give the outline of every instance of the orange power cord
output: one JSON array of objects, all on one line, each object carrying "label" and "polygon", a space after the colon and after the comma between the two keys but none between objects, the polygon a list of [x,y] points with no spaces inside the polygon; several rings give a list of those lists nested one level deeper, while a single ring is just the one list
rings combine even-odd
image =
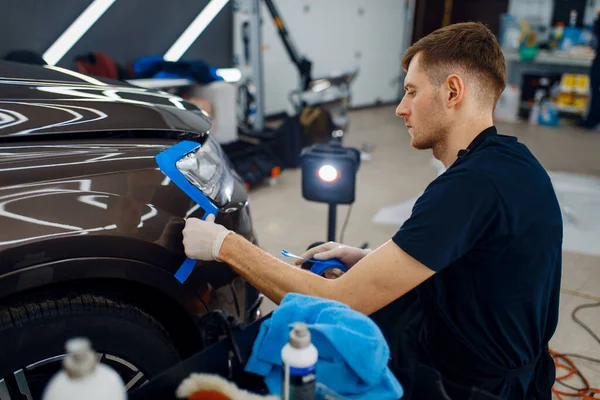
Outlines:
[{"label": "orange power cord", "polygon": [[[599,399],[600,397],[595,397],[596,394],[600,394],[600,389],[590,387],[589,382],[586,377],[582,374],[571,359],[571,358],[564,354],[562,354],[550,349],[549,351],[554,360],[555,366],[557,372],[556,383],[563,383],[561,385],[573,391],[569,392],[558,389],[557,384],[553,387],[552,391],[558,400],[565,400],[563,396],[568,397],[576,397],[585,400],[592,400]],[[562,382],[575,375],[577,375],[583,383],[583,387],[579,388],[573,387]],[[559,375],[559,371],[566,370],[565,375]]]}]

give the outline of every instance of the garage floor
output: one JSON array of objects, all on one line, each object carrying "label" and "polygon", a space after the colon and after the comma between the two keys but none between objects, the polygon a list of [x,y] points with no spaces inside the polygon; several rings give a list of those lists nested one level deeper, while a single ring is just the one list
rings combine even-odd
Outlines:
[{"label": "garage floor", "polygon": [[[516,136],[531,149],[552,176],[565,217],[565,237],[561,305],[559,327],[550,345],[558,352],[577,353],[600,359],[600,345],[580,326],[571,319],[572,310],[579,305],[600,301],[600,132],[589,132],[573,127],[549,128],[519,124],[498,124],[501,133]],[[416,151],[410,147],[408,133],[402,120],[394,115],[394,105],[351,112],[349,131],[345,140],[345,145],[360,147],[366,143],[373,144],[372,161],[364,161],[358,175],[357,196],[344,237],[344,244],[359,246],[366,242],[373,248],[388,241],[402,223],[402,210],[410,209],[413,201],[436,176],[437,170],[430,151]],[[327,205],[307,202],[301,196],[301,175],[299,170],[286,170],[273,188],[267,185],[254,189],[250,194],[251,208],[261,246],[273,255],[279,255],[283,248],[300,254],[311,242],[326,239]],[[576,363],[594,387],[600,387],[600,365],[577,359]],[[578,315],[596,334],[600,335],[600,308],[581,309]],[[399,220],[397,225],[375,223],[374,216],[393,205]],[[348,206],[340,206],[338,213],[338,236],[346,215]],[[568,382],[580,387],[580,382],[574,380]],[[265,306],[265,311],[272,309],[273,304]]]}]

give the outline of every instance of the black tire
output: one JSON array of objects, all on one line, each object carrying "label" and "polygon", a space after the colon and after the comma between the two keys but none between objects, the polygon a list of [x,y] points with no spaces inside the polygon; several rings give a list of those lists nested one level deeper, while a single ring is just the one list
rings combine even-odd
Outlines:
[{"label": "black tire", "polygon": [[10,382],[15,382],[12,378],[17,370],[23,369],[29,388],[34,399],[39,399],[48,380],[61,366],[61,361],[57,360],[42,366],[31,367],[31,365],[64,354],[64,344],[70,337],[85,337],[89,339],[95,351],[103,355],[101,361],[112,366],[120,373],[126,384],[136,380],[131,388],[137,388],[148,379],[178,362],[180,357],[167,332],[153,317],[130,302],[116,295],[89,293],[78,293],[58,294],[54,293],[20,298],[7,305],[0,306],[0,379],[4,378],[10,389]]}]

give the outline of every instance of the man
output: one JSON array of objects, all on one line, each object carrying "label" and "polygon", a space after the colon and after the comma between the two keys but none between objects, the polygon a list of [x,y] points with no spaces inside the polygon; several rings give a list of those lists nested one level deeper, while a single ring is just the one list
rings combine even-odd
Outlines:
[{"label": "man", "polygon": [[413,208],[412,214],[390,241],[368,254],[361,250],[330,243],[309,251],[304,256],[319,258],[338,258],[352,269],[339,278],[330,280],[293,267],[272,257],[242,238],[211,222],[188,220],[184,233],[184,245],[189,256],[201,260],[217,259],[226,263],[271,299],[278,303],[289,291],[337,300],[369,315],[397,300],[410,299],[399,314],[387,313],[399,321],[394,328],[399,337],[391,339],[400,382],[410,390],[411,372],[420,364],[440,372],[452,400],[467,398],[470,388],[476,387],[507,399],[550,399],[555,369],[546,347],[557,325],[561,266],[562,220],[558,203],[549,176],[528,149],[514,138],[497,134],[492,118],[494,107],[505,86],[505,67],[503,55],[494,36],[485,26],[475,23],[461,23],[437,30],[408,49],[403,59],[406,93],[395,113],[405,120],[414,149],[429,149],[448,169],[430,184]]}]

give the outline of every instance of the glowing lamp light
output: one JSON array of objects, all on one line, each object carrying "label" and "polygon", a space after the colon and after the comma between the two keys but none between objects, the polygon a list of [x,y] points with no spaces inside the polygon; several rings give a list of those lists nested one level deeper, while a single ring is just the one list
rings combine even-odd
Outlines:
[{"label": "glowing lamp light", "polygon": [[360,162],[360,153],[358,149],[343,147],[337,143],[330,143],[326,144],[315,144],[302,150],[300,160],[302,167],[302,195],[306,200],[327,203],[331,205],[340,204],[353,204],[355,197],[356,175]]},{"label": "glowing lamp light", "polygon": [[318,175],[321,180],[328,183],[332,183],[336,181],[337,180],[339,175],[337,169],[334,167],[330,165],[323,165],[318,171]]}]

